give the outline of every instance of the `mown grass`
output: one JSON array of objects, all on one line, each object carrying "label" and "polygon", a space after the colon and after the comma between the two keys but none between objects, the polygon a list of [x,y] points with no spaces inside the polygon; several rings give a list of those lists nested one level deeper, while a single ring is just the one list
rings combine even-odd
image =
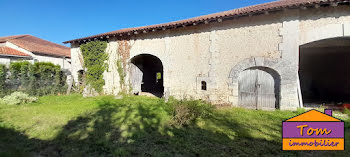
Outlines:
[{"label": "mown grass", "polygon": [[[282,111],[257,111],[238,108],[228,109],[211,109],[201,102],[197,101],[172,102],[166,103],[161,99],[142,97],[125,97],[121,99],[115,99],[111,96],[104,96],[92,98],[84,98],[78,94],[68,96],[49,96],[41,97],[38,102],[20,106],[14,106],[4,105],[0,106],[0,156],[306,156],[345,156],[349,154],[350,124],[346,119],[346,151],[334,152],[305,151],[301,152],[281,150],[281,121],[302,112]],[[177,119],[175,115],[181,113],[173,108],[184,103],[192,107],[189,111],[195,115],[191,122],[183,125],[177,125]],[[201,113],[206,112],[206,114],[195,113],[199,110]],[[198,104],[204,105],[198,109]]]}]

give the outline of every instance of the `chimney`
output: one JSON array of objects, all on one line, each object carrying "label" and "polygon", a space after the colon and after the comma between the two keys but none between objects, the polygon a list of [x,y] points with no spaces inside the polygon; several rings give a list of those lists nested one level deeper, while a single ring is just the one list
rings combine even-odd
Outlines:
[{"label": "chimney", "polygon": [[330,116],[332,116],[332,109],[326,109],[325,108],[324,113]]}]

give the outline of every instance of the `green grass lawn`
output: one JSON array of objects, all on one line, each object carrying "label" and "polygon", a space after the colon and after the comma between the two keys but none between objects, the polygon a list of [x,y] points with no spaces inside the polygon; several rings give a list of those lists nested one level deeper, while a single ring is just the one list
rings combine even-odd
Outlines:
[{"label": "green grass lawn", "polygon": [[346,151],[329,152],[321,151],[305,151],[301,152],[281,150],[281,121],[294,116],[299,112],[285,111],[260,111],[237,108],[229,109],[214,109],[204,116],[199,117],[192,123],[183,126],[173,125],[174,118],[170,105],[161,99],[141,97],[126,97],[122,99],[115,99],[111,96],[103,96],[92,98],[84,98],[78,94],[68,96],[49,96],[41,97],[38,102],[20,106],[0,105],[0,156],[104,156],[306,156],[344,156],[349,155],[350,143],[350,121],[346,119]]}]

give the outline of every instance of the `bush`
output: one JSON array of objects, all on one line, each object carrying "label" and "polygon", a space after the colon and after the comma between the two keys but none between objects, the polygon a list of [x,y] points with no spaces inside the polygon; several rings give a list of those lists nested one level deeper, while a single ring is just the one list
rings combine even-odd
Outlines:
[{"label": "bush", "polygon": [[350,115],[350,109],[346,108],[344,109],[344,113],[348,115],[349,117]]},{"label": "bush", "polygon": [[194,122],[199,118],[205,118],[211,115],[212,112],[214,108],[212,105],[206,102],[199,100],[180,100],[170,99],[168,103],[167,103],[170,108],[169,110],[173,116],[171,122],[172,125],[183,126],[189,125],[190,124]]},{"label": "bush", "polygon": [[0,97],[2,97],[5,93],[5,92],[6,86],[5,88],[6,82],[6,76],[7,70],[5,66],[6,65],[0,65]]},{"label": "bush", "polygon": [[43,62],[39,62],[32,64],[27,61],[23,61],[19,62],[12,62],[9,67],[8,74],[6,67],[0,64],[0,97],[5,95],[14,91],[21,91],[27,93],[31,95],[36,95],[40,96],[44,95],[62,93],[66,92],[67,87],[66,82],[66,76],[59,66],[51,63]]},{"label": "bush", "polygon": [[10,105],[22,105],[28,103],[34,102],[38,100],[37,99],[36,97],[32,97],[25,93],[21,92],[15,92],[10,95],[3,97],[5,98],[0,99],[0,103]]}]

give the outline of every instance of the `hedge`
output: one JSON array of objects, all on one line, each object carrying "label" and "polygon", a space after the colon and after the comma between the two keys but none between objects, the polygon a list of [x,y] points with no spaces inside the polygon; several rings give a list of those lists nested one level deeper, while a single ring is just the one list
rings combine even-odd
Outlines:
[{"label": "hedge", "polygon": [[66,76],[59,65],[55,65],[51,63],[45,62],[39,62],[32,64],[26,61],[19,62],[11,62],[8,70],[4,65],[0,65],[0,96],[5,96],[3,95],[9,94],[15,91],[22,91],[31,95],[41,96],[44,95],[62,93],[66,92],[67,87],[66,82]]}]

